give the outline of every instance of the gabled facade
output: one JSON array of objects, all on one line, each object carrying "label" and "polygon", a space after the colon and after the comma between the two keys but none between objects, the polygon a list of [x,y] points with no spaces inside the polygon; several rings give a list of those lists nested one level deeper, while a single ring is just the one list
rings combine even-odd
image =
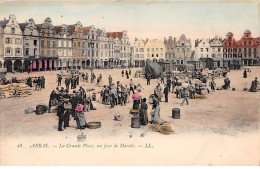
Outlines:
[{"label": "gabled facade", "polygon": [[16,16],[12,14],[12,15],[9,16],[9,20],[5,20],[0,22],[1,30],[1,42],[2,46],[1,51],[1,65],[3,61],[4,63],[4,67],[6,67],[8,71],[20,71],[22,70],[23,60],[23,35],[19,25],[16,19]]},{"label": "gabled facade", "polygon": [[39,51],[40,53],[39,44],[39,33],[36,28],[34,20],[31,17],[27,23],[23,23],[19,24],[21,29],[23,33],[23,43],[24,65],[24,71],[33,71],[33,66],[37,65],[35,63],[39,58]]},{"label": "gabled facade", "polygon": [[69,32],[69,28],[67,25],[63,24],[63,25],[54,27],[56,32],[56,36],[58,40],[58,50],[57,48],[58,53],[57,68],[60,70],[65,70],[69,68],[69,62],[72,62],[73,58],[72,38],[71,34]]},{"label": "gabled facade", "polygon": [[52,22],[51,18],[47,17],[44,22],[43,24],[37,25],[37,29],[39,32],[40,39],[39,37],[40,43],[40,57],[37,63],[32,65],[34,69],[35,67],[39,70],[43,71],[56,69],[56,67],[58,56],[57,52],[58,48],[58,39],[56,35],[56,32],[53,25],[52,26]]}]

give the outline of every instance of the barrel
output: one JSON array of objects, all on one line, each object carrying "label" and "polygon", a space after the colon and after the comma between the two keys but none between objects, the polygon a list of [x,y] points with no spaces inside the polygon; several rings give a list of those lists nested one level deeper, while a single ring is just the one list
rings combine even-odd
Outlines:
[{"label": "barrel", "polygon": [[176,119],[180,119],[180,109],[178,108],[173,108],[172,111],[172,118]]},{"label": "barrel", "polygon": [[139,117],[132,117],[131,122],[131,127],[134,128],[140,128],[141,124],[140,123]]}]

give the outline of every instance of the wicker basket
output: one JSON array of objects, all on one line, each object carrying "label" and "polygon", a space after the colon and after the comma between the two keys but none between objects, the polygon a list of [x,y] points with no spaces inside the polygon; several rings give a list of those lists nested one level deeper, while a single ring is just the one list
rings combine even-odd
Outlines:
[{"label": "wicker basket", "polygon": [[101,122],[90,122],[88,123],[87,124],[87,128],[92,129],[96,129],[101,127]]}]

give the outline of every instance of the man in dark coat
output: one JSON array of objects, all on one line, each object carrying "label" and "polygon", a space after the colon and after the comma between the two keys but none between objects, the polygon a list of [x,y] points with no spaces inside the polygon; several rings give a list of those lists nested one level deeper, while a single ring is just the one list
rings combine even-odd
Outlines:
[{"label": "man in dark coat", "polygon": [[62,129],[62,125],[64,122],[64,112],[65,110],[63,101],[60,101],[58,105],[57,116],[59,117],[58,126],[58,131],[65,131]]},{"label": "man in dark coat", "polygon": [[46,77],[42,76],[42,88],[45,89],[45,78]]},{"label": "man in dark coat", "polygon": [[147,85],[151,85],[150,84],[151,77],[149,73],[147,76]]},{"label": "man in dark coat", "polygon": [[169,91],[168,90],[168,86],[166,84],[164,88],[165,102],[168,102],[168,95]]},{"label": "man in dark coat", "polygon": [[30,87],[32,87],[32,80],[30,76],[27,80],[26,84]]},{"label": "man in dark coat", "polygon": [[64,115],[64,129],[66,129],[66,127],[70,127],[69,124],[69,119],[71,112],[72,107],[71,103],[70,103],[68,98],[65,98],[64,105],[65,114]]},{"label": "man in dark coat", "polygon": [[171,81],[169,77],[167,80],[167,85],[169,93],[171,89]]},{"label": "man in dark coat", "polygon": [[69,90],[70,80],[67,76],[67,78],[65,80],[66,89]]},{"label": "man in dark coat", "polygon": [[247,72],[248,71],[244,70],[243,77],[246,78],[247,78]]},{"label": "man in dark coat", "polygon": [[71,89],[74,89],[75,79],[73,75],[71,79],[70,78],[71,82]]},{"label": "man in dark coat", "polygon": [[61,85],[62,77],[61,75],[58,75],[58,86],[60,86]]}]

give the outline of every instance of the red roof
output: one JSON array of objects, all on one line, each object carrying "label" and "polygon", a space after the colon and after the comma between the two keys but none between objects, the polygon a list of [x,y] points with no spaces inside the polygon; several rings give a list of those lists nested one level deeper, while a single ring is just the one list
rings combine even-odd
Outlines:
[{"label": "red roof", "polygon": [[72,34],[73,34],[73,33],[75,30],[75,25],[69,25],[68,28],[69,33]]},{"label": "red roof", "polygon": [[107,36],[111,38],[121,38],[122,36],[122,32],[107,32]]},{"label": "red roof", "polygon": [[63,27],[59,26],[54,26],[54,28],[56,32],[56,34],[62,33],[62,29],[61,28]]},{"label": "red roof", "polygon": [[81,31],[85,34],[89,32],[90,31],[90,27],[83,27],[82,29],[81,27]]}]

